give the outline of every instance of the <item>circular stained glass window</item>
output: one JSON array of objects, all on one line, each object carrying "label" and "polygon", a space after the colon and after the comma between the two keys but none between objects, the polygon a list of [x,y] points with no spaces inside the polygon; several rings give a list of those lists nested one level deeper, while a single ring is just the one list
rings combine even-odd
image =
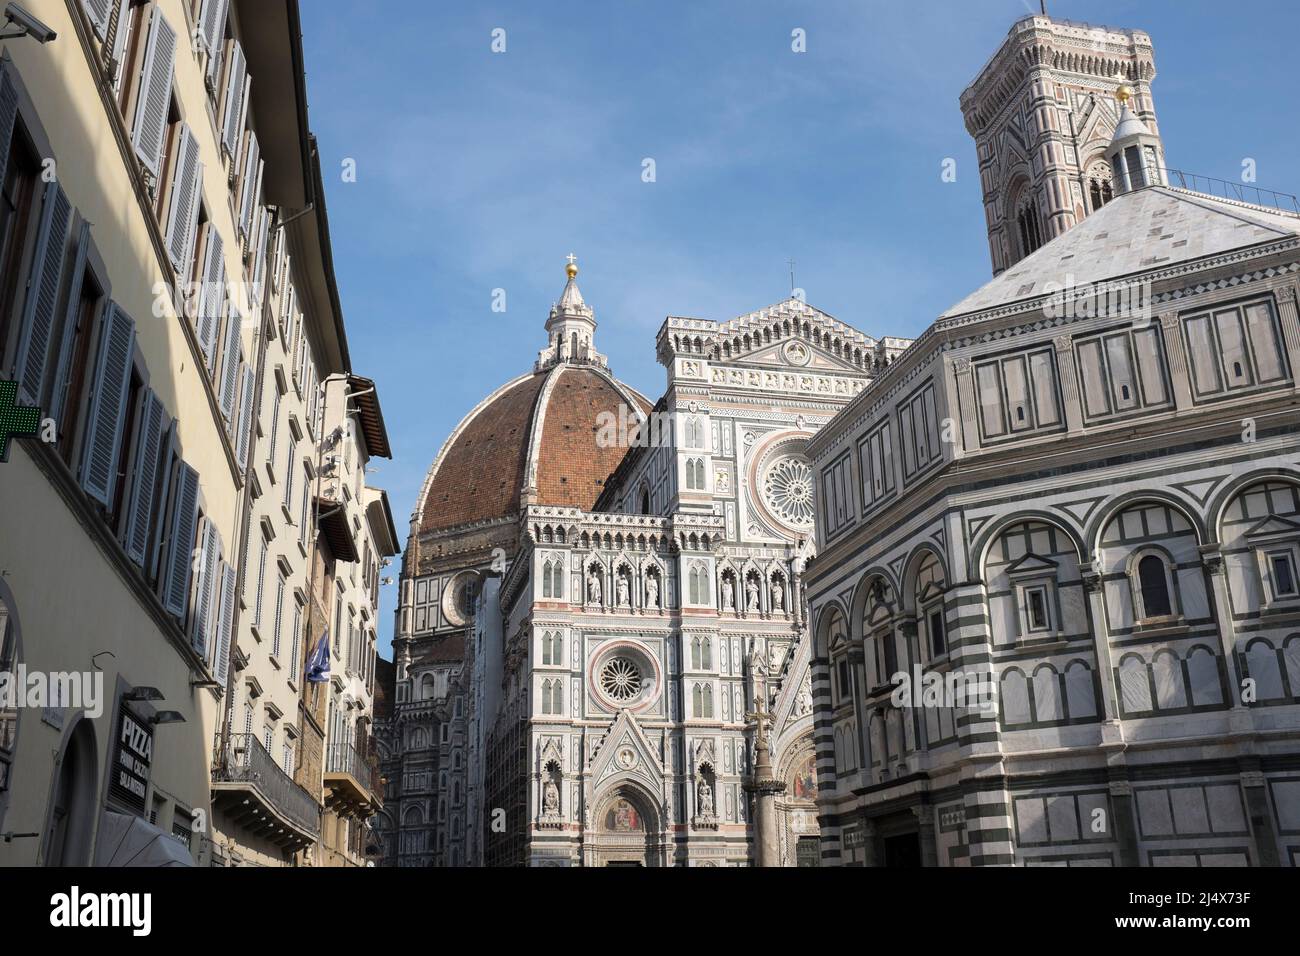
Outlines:
[{"label": "circular stained glass window", "polygon": [[800,458],[786,457],[778,460],[767,471],[764,482],[765,503],[775,516],[789,525],[800,528],[811,528],[813,523],[813,476],[808,464]]},{"label": "circular stained glass window", "polygon": [[615,701],[624,702],[634,699],[640,692],[643,684],[641,671],[637,664],[628,658],[617,657],[610,660],[602,667],[600,676],[601,688],[608,697]]}]

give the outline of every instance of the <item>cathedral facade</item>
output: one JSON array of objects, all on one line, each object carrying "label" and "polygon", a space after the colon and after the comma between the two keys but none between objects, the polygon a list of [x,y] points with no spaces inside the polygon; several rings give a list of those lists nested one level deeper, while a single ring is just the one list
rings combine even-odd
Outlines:
[{"label": "cathedral facade", "polygon": [[572,261],[566,286],[546,322],[547,341],[533,369],[490,394],[453,432],[434,461],[414,512],[403,570],[395,645],[395,685],[384,750],[389,789],[380,828],[389,865],[683,865],[816,864],[819,859],[812,704],[801,573],[812,550],[813,478],[804,449],[818,430],[907,347],[903,339],[872,339],[795,298],[727,322],[669,317],[656,335],[657,356],[667,371],[667,390],[655,403],[615,378],[594,346],[596,319],[578,290]]},{"label": "cathedral facade", "polygon": [[[996,278],[946,312],[809,443],[818,479],[817,554],[808,571],[823,862],[842,865],[1271,866],[1300,863],[1300,333],[1296,302],[1300,265],[1300,214],[1182,187],[1170,172],[1149,111],[1150,47],[1130,34],[1031,17],[1021,21],[962,102],[980,149]],[[1037,248],[1011,236],[998,198],[1019,163],[1035,220],[1055,224]],[[1031,184],[1060,146],[1058,130],[1083,127],[1063,193]],[[1057,203],[1086,169],[1112,185],[1085,200],[1072,215]],[[1114,107],[1078,94],[1083,79],[1097,89],[1109,83]]]}]

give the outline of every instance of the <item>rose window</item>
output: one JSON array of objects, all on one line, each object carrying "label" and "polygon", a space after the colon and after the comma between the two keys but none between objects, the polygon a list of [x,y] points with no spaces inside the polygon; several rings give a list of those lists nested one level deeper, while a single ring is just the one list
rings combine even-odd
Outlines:
[{"label": "rose window", "polygon": [[601,668],[600,678],[601,688],[609,698],[616,701],[625,702],[634,699],[642,690],[642,676],[640,668],[632,661],[622,656],[610,660]]},{"label": "rose window", "polygon": [[775,516],[792,526],[801,527],[811,527],[813,522],[813,475],[807,463],[800,459],[787,457],[776,462],[768,471],[764,483],[765,503]]}]

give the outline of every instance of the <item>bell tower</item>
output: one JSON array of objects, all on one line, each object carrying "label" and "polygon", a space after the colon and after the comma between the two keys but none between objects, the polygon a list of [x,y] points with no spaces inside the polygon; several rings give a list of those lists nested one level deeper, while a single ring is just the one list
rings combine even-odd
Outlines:
[{"label": "bell tower", "polygon": [[1152,43],[1146,32],[1085,24],[1036,14],[1016,21],[1003,43],[959,99],[967,130],[975,140],[994,276],[1078,223],[1118,193],[1107,154],[1122,116],[1115,89],[1123,83],[1128,94],[1126,111],[1141,123],[1149,145],[1160,146],[1151,87],[1155,72]]}]

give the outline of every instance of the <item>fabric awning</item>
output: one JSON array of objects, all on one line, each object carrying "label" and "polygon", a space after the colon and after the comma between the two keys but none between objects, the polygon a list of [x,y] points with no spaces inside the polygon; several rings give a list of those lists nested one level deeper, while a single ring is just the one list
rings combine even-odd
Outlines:
[{"label": "fabric awning", "polygon": [[194,861],[188,849],[176,838],[139,816],[105,810],[99,826],[97,865],[112,867],[194,867]]}]

